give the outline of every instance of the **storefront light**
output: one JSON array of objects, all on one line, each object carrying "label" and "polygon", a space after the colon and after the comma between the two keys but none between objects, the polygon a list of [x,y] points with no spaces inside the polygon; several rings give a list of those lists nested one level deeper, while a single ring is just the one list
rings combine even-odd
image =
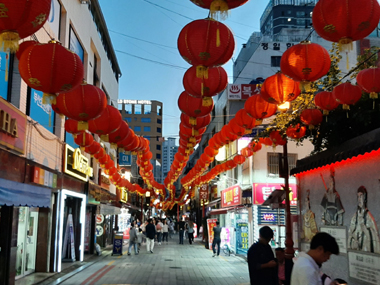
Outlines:
[{"label": "storefront light", "polygon": [[129,182],[131,178],[131,172],[130,171],[126,171],[122,174],[122,178],[127,179]]}]

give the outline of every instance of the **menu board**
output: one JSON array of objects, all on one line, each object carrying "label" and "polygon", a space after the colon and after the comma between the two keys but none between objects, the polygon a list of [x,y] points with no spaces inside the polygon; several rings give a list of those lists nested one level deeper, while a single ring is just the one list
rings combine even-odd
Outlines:
[{"label": "menu board", "polygon": [[244,221],[237,221],[236,226],[236,230],[237,252],[241,251],[246,252],[248,251],[249,240],[248,235],[248,222]]}]

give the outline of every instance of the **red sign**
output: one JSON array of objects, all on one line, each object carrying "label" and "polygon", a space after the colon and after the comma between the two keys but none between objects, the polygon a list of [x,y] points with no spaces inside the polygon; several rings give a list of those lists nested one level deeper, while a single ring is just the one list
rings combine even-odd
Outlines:
[{"label": "red sign", "polygon": [[218,198],[218,190],[217,185],[213,185],[212,187],[211,185],[211,195],[212,199],[214,199]]},{"label": "red sign", "polygon": [[205,201],[205,202],[208,201],[209,192],[208,191],[208,184],[202,184],[199,190],[199,199]]},{"label": "red sign", "polygon": [[96,217],[96,223],[99,224],[103,223],[104,219],[104,216],[101,214],[97,214]]},{"label": "red sign", "polygon": [[221,200],[221,206],[222,208],[240,205],[241,203],[241,190],[240,186],[236,185],[228,188],[222,191]]},{"label": "red sign", "polygon": [[266,221],[275,221],[275,215],[273,214],[263,214],[263,220]]},{"label": "red sign", "polygon": [[217,219],[207,219],[207,226],[209,242],[209,249],[212,250],[212,245],[214,237],[214,233],[213,228],[217,226],[216,225]]},{"label": "red sign", "polygon": [[25,150],[26,123],[26,115],[2,98],[0,96],[0,144],[5,146],[10,149],[12,149],[24,154]]},{"label": "red sign", "polygon": [[[253,197],[253,203],[259,205],[263,204],[265,200],[269,197],[274,190],[279,190],[283,189],[283,184],[279,183],[257,183],[252,186],[254,186]],[[297,188],[296,184],[290,184],[289,187],[290,191],[291,191],[289,195],[290,201],[290,205],[292,206],[296,206],[297,204]]]},{"label": "red sign", "polygon": [[229,84],[228,87],[228,100],[245,100],[255,94],[259,94],[261,89],[259,85],[253,84]]}]

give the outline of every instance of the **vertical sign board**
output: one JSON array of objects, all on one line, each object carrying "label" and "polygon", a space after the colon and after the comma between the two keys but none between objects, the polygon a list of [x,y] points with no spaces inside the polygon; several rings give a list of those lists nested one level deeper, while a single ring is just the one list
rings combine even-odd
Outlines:
[{"label": "vertical sign board", "polygon": [[214,237],[214,234],[213,229],[216,225],[217,219],[207,219],[207,225],[209,244],[209,249],[212,250],[212,245]]},{"label": "vertical sign board", "polygon": [[242,194],[241,189],[239,185],[235,185],[235,186],[230,187],[222,191],[221,200],[221,206],[222,208],[236,206],[240,205],[242,200]]},{"label": "vertical sign board", "polygon": [[236,225],[236,240],[237,244],[236,245],[237,253],[241,252],[245,252],[245,254],[248,250],[248,242],[249,244],[248,237],[248,223],[247,221],[237,220]]},{"label": "vertical sign board", "polygon": [[85,227],[84,246],[84,250],[85,252],[89,252],[90,248],[90,243],[91,225],[91,212],[87,212],[86,214]]},{"label": "vertical sign board", "polygon": [[208,184],[202,184],[199,190],[199,199],[203,201],[204,203],[208,201],[209,200],[208,198],[209,194],[208,189]]},{"label": "vertical sign board", "polygon": [[0,54],[0,96],[5,99],[7,100],[8,94],[8,87],[9,67],[9,57],[10,57],[9,53],[1,51]]},{"label": "vertical sign board", "polygon": [[211,198],[213,199],[217,199],[218,197],[218,189],[217,185],[213,185],[212,187],[211,185]]},{"label": "vertical sign board", "polygon": [[8,148],[16,151],[23,154],[25,153],[26,122],[26,115],[9,103],[4,99],[0,96],[0,144]]}]

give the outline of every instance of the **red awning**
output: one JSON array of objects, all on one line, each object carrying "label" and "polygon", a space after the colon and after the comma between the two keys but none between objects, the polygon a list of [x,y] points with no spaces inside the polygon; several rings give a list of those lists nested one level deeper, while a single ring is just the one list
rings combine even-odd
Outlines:
[{"label": "red awning", "polygon": [[236,207],[226,207],[228,208],[214,209],[209,212],[210,215],[216,215],[227,214],[227,211],[234,209]]}]

